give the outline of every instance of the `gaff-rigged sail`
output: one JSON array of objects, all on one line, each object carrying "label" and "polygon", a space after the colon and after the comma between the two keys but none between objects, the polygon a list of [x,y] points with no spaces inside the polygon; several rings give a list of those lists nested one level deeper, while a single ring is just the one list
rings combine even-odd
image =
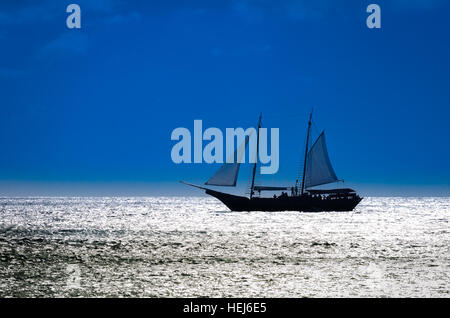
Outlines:
[{"label": "gaff-rigged sail", "polygon": [[309,151],[307,156],[306,173],[306,177],[305,184],[306,188],[330,183],[338,180],[330,161],[326,145],[324,132],[323,131]]},{"label": "gaff-rigged sail", "polygon": [[[210,179],[205,183],[206,185],[221,186],[236,186],[240,165],[240,163],[245,153],[245,150],[249,142],[250,136],[245,136],[245,140],[235,151],[233,155],[233,160],[228,159],[226,163],[224,163]],[[234,163],[227,163],[232,162]]]}]

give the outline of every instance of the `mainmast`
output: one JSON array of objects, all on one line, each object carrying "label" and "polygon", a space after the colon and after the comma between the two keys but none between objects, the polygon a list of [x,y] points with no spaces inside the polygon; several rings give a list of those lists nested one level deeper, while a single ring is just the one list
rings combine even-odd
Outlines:
[{"label": "mainmast", "polygon": [[255,179],[257,164],[258,160],[259,142],[259,129],[261,128],[262,114],[262,112],[259,117],[257,131],[257,141],[256,154],[256,158],[252,173],[252,181],[250,191],[250,200],[253,196],[254,192]]},{"label": "mainmast", "polygon": [[307,161],[307,157],[309,144],[309,140],[311,127],[312,115],[312,111],[311,111],[309,119],[308,126],[307,135],[305,152],[304,163],[302,181],[302,185],[301,192],[302,196],[304,194],[305,182],[306,167]]}]

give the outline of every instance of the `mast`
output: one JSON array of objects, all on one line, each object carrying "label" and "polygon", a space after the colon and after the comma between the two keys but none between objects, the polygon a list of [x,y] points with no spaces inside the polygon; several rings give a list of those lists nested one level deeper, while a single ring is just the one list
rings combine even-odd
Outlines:
[{"label": "mast", "polygon": [[305,176],[306,172],[307,156],[308,152],[309,140],[311,125],[312,115],[312,111],[311,111],[309,119],[308,126],[307,135],[305,152],[304,163],[302,181],[302,185],[301,192],[302,196],[304,194]]},{"label": "mast", "polygon": [[256,154],[256,158],[252,173],[252,181],[250,191],[250,200],[253,196],[254,192],[255,179],[257,164],[258,160],[259,142],[259,129],[261,128],[262,114],[262,112],[259,117],[257,131],[257,143]]}]

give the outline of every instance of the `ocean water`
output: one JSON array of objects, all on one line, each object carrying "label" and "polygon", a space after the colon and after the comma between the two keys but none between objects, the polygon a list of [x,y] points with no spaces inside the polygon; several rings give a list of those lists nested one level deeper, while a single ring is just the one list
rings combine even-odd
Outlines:
[{"label": "ocean water", "polygon": [[240,213],[230,212],[216,199],[201,197],[161,197],[136,198],[0,198],[0,297],[247,297],[450,297],[450,198],[365,198],[354,212],[335,213],[263,212]]}]

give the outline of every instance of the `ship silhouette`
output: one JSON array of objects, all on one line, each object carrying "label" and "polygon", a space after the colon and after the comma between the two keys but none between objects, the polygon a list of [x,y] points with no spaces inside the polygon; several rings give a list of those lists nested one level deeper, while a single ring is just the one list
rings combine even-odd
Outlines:
[{"label": "ship silhouette", "polygon": [[[311,111],[308,123],[304,157],[302,179],[301,183],[297,180],[294,186],[286,187],[254,185],[258,161],[256,159],[253,166],[249,196],[240,196],[218,191],[205,187],[181,181],[181,183],[204,190],[206,194],[210,195],[218,199],[232,211],[294,211],[313,212],[336,211],[352,211],[362,199],[354,190],[349,188],[319,189],[315,187],[341,181],[337,177],[331,164],[327,150],[324,130],[310,146],[312,115]],[[204,184],[213,186],[236,187],[240,164],[237,160],[233,163],[226,163]],[[257,129],[256,155],[258,154],[259,142],[259,131],[262,121],[262,116],[260,114]],[[282,192],[279,196],[267,197],[260,196],[263,191]],[[244,147],[249,142],[247,138]]]}]

